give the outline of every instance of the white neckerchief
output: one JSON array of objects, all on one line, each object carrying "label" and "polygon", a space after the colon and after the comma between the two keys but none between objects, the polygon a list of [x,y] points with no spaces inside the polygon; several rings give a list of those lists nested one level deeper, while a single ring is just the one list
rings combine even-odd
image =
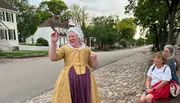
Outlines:
[{"label": "white neckerchief", "polygon": [[83,42],[80,48],[75,48],[73,47],[69,44],[66,45],[71,48],[80,50],[85,48],[86,46]]}]

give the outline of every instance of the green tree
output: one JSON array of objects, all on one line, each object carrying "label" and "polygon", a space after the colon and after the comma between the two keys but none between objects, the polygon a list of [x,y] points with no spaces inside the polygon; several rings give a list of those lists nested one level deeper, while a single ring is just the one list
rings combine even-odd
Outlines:
[{"label": "green tree", "polygon": [[118,31],[118,36],[117,41],[121,41],[119,40],[124,39],[128,41],[129,41],[133,40],[134,34],[135,36],[136,29],[136,25],[134,23],[134,19],[132,18],[125,18],[123,19],[117,23],[116,27],[117,33]]},{"label": "green tree", "polygon": [[120,44],[123,48],[127,48],[128,47],[128,43],[127,40],[123,39],[121,39],[119,43],[120,43]]},{"label": "green tree", "polygon": [[144,38],[140,38],[136,40],[136,44],[137,46],[141,46],[145,44],[145,39]]},{"label": "green tree", "polygon": [[52,0],[48,1],[42,1],[39,6],[38,9],[40,13],[45,20],[47,19],[49,15],[56,15],[60,17],[60,21],[63,22],[68,20],[71,16],[71,12],[68,10],[67,10],[68,8],[66,4],[65,5],[64,1],[60,0]]},{"label": "green tree", "polygon": [[70,6],[71,15],[71,19],[73,23],[77,26],[79,26],[84,30],[86,25],[86,21],[88,17],[88,15],[85,11],[85,8],[81,8],[78,4],[72,4],[74,5]]},{"label": "green tree", "polygon": [[54,14],[55,15],[61,15],[61,13],[62,13],[68,9],[67,5],[63,2],[65,1],[59,0],[51,0],[49,1],[42,1],[39,6],[39,8],[45,10],[43,11],[48,11]]},{"label": "green tree", "polygon": [[85,38],[93,37],[97,36],[93,33],[94,27],[95,26],[90,25],[88,25],[83,31]]},{"label": "green tree", "polygon": [[17,27],[19,34],[20,41],[25,41],[24,39],[29,36],[33,34],[34,34],[34,33],[37,28],[38,22],[39,24],[39,19],[37,15],[36,14],[36,9],[33,5],[32,7],[28,2],[28,0],[7,0],[8,3],[16,9],[18,13],[17,14]]},{"label": "green tree", "polygon": [[36,14],[39,19],[38,26],[44,22],[46,20],[47,20],[50,15],[51,15],[50,12],[47,11],[42,9],[39,7],[36,9]]},{"label": "green tree", "polygon": [[114,29],[115,25],[115,22],[113,21],[115,21],[113,16],[107,16],[109,17],[103,16],[99,16],[101,17],[96,17],[92,19],[92,26],[94,27],[92,33],[97,39],[97,43],[98,43],[101,50],[101,48],[104,49],[109,49],[112,44],[116,41],[116,36],[117,38],[115,27]]},{"label": "green tree", "polygon": [[173,42],[174,32],[175,16],[180,9],[178,9],[179,1],[180,0],[129,0],[130,4],[126,6],[126,13],[134,13],[134,16],[136,20],[136,23],[144,28],[147,28],[149,33],[147,33],[149,38],[153,38],[152,42],[153,42],[158,50],[161,49],[158,47],[161,47],[162,48],[165,43],[169,44],[173,44],[172,40]]}]

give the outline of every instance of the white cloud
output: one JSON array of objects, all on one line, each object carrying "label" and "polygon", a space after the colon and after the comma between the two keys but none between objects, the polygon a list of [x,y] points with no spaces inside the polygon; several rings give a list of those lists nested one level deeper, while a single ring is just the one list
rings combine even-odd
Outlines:
[{"label": "white cloud", "polygon": [[[88,15],[95,16],[106,15],[106,16],[111,14],[112,15],[119,15],[120,18],[130,17],[129,16],[124,14],[125,9],[124,9],[127,4],[128,6],[129,1],[128,3],[128,0],[64,0],[65,3],[69,6],[73,4],[78,4],[82,7],[85,7],[86,11],[90,14]],[[29,0],[31,4],[37,5],[42,1],[44,0]]]}]

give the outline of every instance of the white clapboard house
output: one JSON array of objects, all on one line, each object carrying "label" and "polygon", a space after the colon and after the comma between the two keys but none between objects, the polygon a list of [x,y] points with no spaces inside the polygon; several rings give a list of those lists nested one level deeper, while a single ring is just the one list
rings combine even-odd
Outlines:
[{"label": "white clapboard house", "polygon": [[42,23],[38,28],[34,34],[34,35],[29,36],[31,37],[26,38],[26,43],[33,44],[35,44],[37,41],[37,39],[42,37],[43,38],[47,40],[50,46],[51,42],[51,35],[54,31],[52,27],[53,25],[55,29],[58,30],[59,34],[60,33],[59,39],[57,43],[58,46],[61,46],[67,43],[67,39],[66,36],[68,31],[69,25],[68,26],[68,21],[63,23],[56,22],[60,20],[59,19],[57,16],[49,16],[49,18]]},{"label": "white clapboard house", "polygon": [[17,48],[18,48],[19,44],[18,39],[17,28],[16,15],[17,13],[15,9],[11,6],[4,0],[0,0],[0,51],[11,51]]}]

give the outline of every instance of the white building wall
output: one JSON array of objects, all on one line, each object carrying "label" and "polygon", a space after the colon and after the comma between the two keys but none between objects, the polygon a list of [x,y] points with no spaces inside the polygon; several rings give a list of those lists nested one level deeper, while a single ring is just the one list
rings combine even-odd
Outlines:
[{"label": "white building wall", "polygon": [[[10,45],[14,46],[18,46],[19,45],[17,31],[17,24],[12,22],[1,21],[9,28],[7,29],[14,29],[15,31],[16,36],[16,40],[8,40]],[[7,35],[8,37],[10,36],[8,35]]]},{"label": "white building wall", "polygon": [[[36,30],[35,34],[27,38],[26,39],[26,43],[31,44],[33,44],[32,42],[32,38],[34,39],[34,45],[36,43],[37,39],[42,37],[43,38],[47,40],[50,46],[51,44],[51,34],[54,32],[51,27],[40,27]],[[60,46],[60,44],[64,45],[64,44],[68,42],[66,41],[64,42],[64,40],[63,42],[64,38],[66,39],[65,40],[67,39],[65,38],[67,37],[63,37],[61,35],[59,39],[57,42],[57,46]],[[57,27],[56,30],[58,30]],[[61,30],[63,29],[58,29]]]},{"label": "white building wall", "polygon": [[26,39],[26,43],[29,44],[35,44],[33,43],[32,42],[33,35],[27,38]]},{"label": "white building wall", "polygon": [[36,30],[35,34],[27,38],[26,39],[26,43],[28,43],[33,44],[32,41],[32,37],[34,39],[34,45],[36,43],[37,39],[42,37],[43,38],[47,40],[50,45],[50,36],[52,32],[53,34],[53,30],[49,27],[40,27]]},{"label": "white building wall", "polygon": [[12,46],[10,44],[7,40],[0,40],[0,51],[11,51],[12,50]]},{"label": "white building wall", "polygon": [[[0,46],[1,50],[6,51],[7,51],[7,49],[11,48],[11,51],[13,47],[15,47],[19,46],[18,37],[17,31],[18,33],[17,26],[16,15],[16,11],[8,10],[9,9],[0,8],[0,11],[3,11],[5,14],[5,21],[3,20],[0,21],[8,28],[1,28],[1,30],[7,30],[7,41],[6,39],[0,40]],[[9,40],[8,29],[12,29],[15,30],[15,34],[16,40]],[[6,12],[14,14],[13,15],[13,22],[11,21],[7,21],[6,18]]]},{"label": "white building wall", "polygon": [[49,46],[31,46],[23,45],[19,45],[19,50],[48,50],[49,48]]}]

